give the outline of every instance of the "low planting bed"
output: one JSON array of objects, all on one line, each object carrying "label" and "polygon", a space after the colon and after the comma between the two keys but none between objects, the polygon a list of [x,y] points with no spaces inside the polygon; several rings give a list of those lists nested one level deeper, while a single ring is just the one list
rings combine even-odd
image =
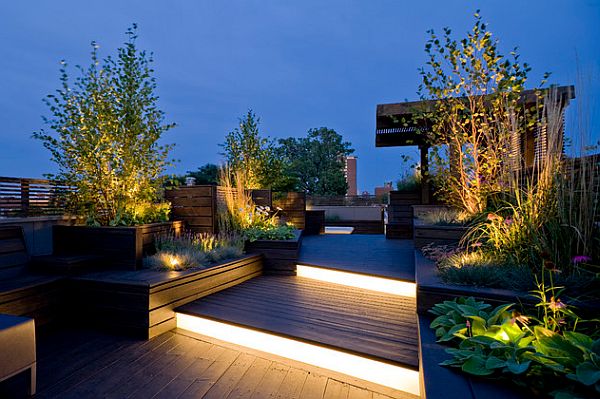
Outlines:
[{"label": "low planting bed", "polygon": [[174,308],[243,282],[262,273],[262,257],[258,255],[249,255],[235,260],[216,265],[200,270],[172,271],[168,272],[151,270],[125,271],[107,271],[90,273],[76,277],[71,280],[74,302],[73,316],[77,320],[83,320],[89,324],[146,339],[159,335],[175,327],[176,323]]},{"label": "low planting bed", "polygon": [[417,307],[419,327],[419,346],[422,394],[423,398],[518,398],[539,397],[576,398],[591,397],[599,391],[597,358],[600,342],[595,326],[600,308],[597,296],[586,299],[569,297],[568,292],[584,296],[584,292],[563,290],[555,286],[552,277],[554,270],[542,270],[542,279],[536,291],[527,292],[468,285],[455,285],[444,282],[437,274],[437,265],[416,250],[415,255],[417,290]]},{"label": "low planting bed", "polygon": [[415,268],[417,287],[417,312],[419,332],[419,353],[421,384],[421,397],[425,399],[484,399],[491,398],[518,399],[528,397],[525,392],[521,392],[514,387],[496,382],[482,380],[440,365],[451,357],[446,351],[447,347],[437,342],[434,330],[429,327],[433,317],[428,312],[435,304],[462,297],[473,297],[497,305],[501,303],[509,303],[530,301],[526,293],[480,287],[451,285],[443,282],[437,274],[435,262],[424,257],[420,250],[415,250]]},{"label": "low planting bed", "polygon": [[535,304],[528,292],[523,292],[497,288],[471,286],[467,285],[454,285],[445,283],[437,274],[437,266],[435,262],[425,257],[419,250],[415,250],[415,268],[417,287],[417,310],[419,314],[426,314],[435,304],[461,297],[472,297],[496,305],[503,303],[520,303],[532,305]]},{"label": "low planting bed", "polygon": [[264,240],[246,241],[245,249],[247,253],[263,254],[264,258],[264,270],[266,274],[271,274],[296,275],[296,267],[300,251],[302,240],[302,230],[295,230],[293,238],[285,240]]}]

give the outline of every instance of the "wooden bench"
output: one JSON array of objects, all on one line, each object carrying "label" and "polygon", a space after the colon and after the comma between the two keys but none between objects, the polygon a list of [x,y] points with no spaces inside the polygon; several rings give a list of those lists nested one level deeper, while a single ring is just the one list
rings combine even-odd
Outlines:
[{"label": "wooden bench", "polygon": [[31,266],[31,259],[27,251],[23,230],[20,226],[8,226],[0,228],[0,313],[18,316],[32,317],[36,320],[36,327],[43,326],[58,318],[64,309],[66,292],[65,288],[66,280],[63,276],[46,274],[34,271]]}]

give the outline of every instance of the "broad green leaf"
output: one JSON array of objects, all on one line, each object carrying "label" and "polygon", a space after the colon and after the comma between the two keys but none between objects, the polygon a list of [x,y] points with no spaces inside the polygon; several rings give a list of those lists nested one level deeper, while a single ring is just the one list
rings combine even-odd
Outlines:
[{"label": "broad green leaf", "polygon": [[444,342],[449,341],[455,338],[455,333],[460,332],[464,334],[466,331],[466,325],[464,324],[458,324],[453,327],[443,336],[439,339],[438,338],[438,342]]},{"label": "broad green leaf", "polygon": [[587,350],[591,350],[593,345],[593,340],[588,336],[584,334],[570,331],[564,332],[564,336],[568,341],[574,345],[579,347],[581,349]]},{"label": "broad green leaf", "polygon": [[598,383],[600,380],[600,368],[590,362],[585,362],[580,364],[576,368],[576,375],[579,381],[588,386]]},{"label": "broad green leaf", "polygon": [[510,359],[505,362],[506,363],[508,370],[514,374],[521,374],[525,372],[529,367],[531,363],[531,361],[526,361],[521,363],[517,363],[514,359]]},{"label": "broad green leaf", "polygon": [[493,370],[486,368],[486,363],[483,357],[479,356],[473,356],[464,363],[461,368],[465,372],[474,375],[482,376],[489,375],[493,374]]},{"label": "broad green leaf", "polygon": [[458,307],[461,312],[464,316],[477,316],[478,318],[479,313],[479,309],[473,306],[467,305],[458,305]]},{"label": "broad green leaf", "polygon": [[467,341],[480,344],[482,345],[489,346],[493,344],[499,342],[491,337],[480,335],[477,336],[469,337]]},{"label": "broad green leaf", "polygon": [[506,304],[497,306],[490,314],[488,319],[487,322],[488,326],[499,323],[500,320],[499,320],[503,313],[507,311],[510,307],[514,306],[514,304],[510,303],[512,304]]},{"label": "broad green leaf", "polygon": [[506,361],[494,356],[489,356],[486,361],[485,366],[488,369],[495,369],[502,368],[506,366]]}]

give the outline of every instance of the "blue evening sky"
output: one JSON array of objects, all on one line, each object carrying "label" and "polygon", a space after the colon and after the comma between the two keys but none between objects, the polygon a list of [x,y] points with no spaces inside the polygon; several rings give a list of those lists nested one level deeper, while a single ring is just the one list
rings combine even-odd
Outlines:
[{"label": "blue evening sky", "polygon": [[[41,116],[48,113],[41,99],[59,87],[59,61],[87,65],[91,40],[99,42],[102,56],[110,54],[125,40],[124,32],[133,21],[139,24],[140,47],[154,52],[161,107],[178,127],[166,134],[166,141],[176,143],[174,156],[181,160],[170,172],[185,172],[208,162],[220,163],[219,145],[249,107],[261,117],[261,131],[274,138],[304,135],[309,128],[326,126],[339,132],[357,149],[359,190],[371,190],[385,181],[398,179],[402,166],[400,155],[407,151],[400,148],[375,148],[375,104],[417,99],[418,69],[423,64],[426,29],[448,27],[461,34],[471,27],[474,2],[451,0],[425,1],[376,0],[352,1],[307,0],[303,1],[196,1],[105,0],[100,2],[52,0],[33,1],[3,1],[0,7],[0,138],[0,176],[37,177],[55,170],[40,142],[31,139],[32,132],[43,127]],[[571,132],[578,124],[577,115],[585,115],[585,122],[598,140],[600,95],[600,0],[554,0],[528,1],[478,1],[481,12],[505,53],[519,45],[522,60],[533,66],[529,87],[533,87],[545,71],[553,72],[551,83],[577,85],[578,100],[572,104],[567,123]]]}]

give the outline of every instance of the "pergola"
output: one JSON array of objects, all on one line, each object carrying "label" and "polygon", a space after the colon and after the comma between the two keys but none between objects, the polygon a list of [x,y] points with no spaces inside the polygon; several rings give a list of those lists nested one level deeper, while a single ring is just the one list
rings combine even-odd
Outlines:
[{"label": "pergola", "polygon": [[[416,116],[436,111],[437,102],[442,100],[419,101],[385,104],[378,104],[376,112],[376,147],[417,146],[420,151],[420,163],[422,172],[428,172],[428,151],[431,145],[444,144],[444,138],[439,136],[439,142],[429,142],[426,133],[431,132],[432,123],[425,118]],[[532,166],[536,158],[544,155],[548,147],[546,132],[535,129],[527,129],[522,136],[511,140],[511,153],[521,160],[520,167],[527,168]],[[575,86],[560,86],[551,88],[564,109],[575,96]],[[538,90],[525,90],[521,95],[519,101],[526,110],[539,103]],[[430,204],[429,185],[425,173],[423,173],[422,196],[422,204]]]}]

